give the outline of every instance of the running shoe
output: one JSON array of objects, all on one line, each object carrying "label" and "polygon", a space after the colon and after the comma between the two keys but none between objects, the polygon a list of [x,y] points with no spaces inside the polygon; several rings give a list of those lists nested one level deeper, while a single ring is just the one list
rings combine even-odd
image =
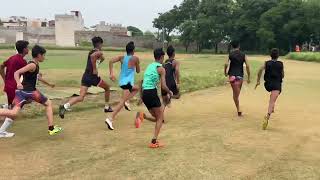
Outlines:
[{"label": "running shoe", "polygon": [[108,129],[113,130],[114,130],[113,124],[111,119],[107,118],[105,121],[106,125],[107,125]]},{"label": "running shoe", "polygon": [[136,128],[140,128],[142,123],[144,120],[144,113],[140,112],[137,112],[135,120],[135,124]]},{"label": "running shoe", "polygon": [[12,133],[4,131],[5,132],[0,132],[0,138],[10,138],[14,136],[15,134],[16,133]]},{"label": "running shoe", "polygon": [[269,117],[267,116],[265,116],[263,122],[263,124],[262,129],[265,130],[267,129],[269,121]]},{"label": "running shoe", "polygon": [[59,108],[59,115],[61,119],[64,119],[65,115],[64,117],[66,111],[67,111],[64,107],[64,105],[60,105]]},{"label": "running shoe", "polygon": [[132,110],[129,103],[127,102],[125,102],[124,106],[127,111],[131,111]]},{"label": "running shoe", "polygon": [[149,144],[149,148],[153,148],[152,149],[164,147],[164,144],[163,144],[158,141],[155,142],[157,143],[151,143]]},{"label": "running shoe", "polygon": [[60,133],[60,131],[61,133],[63,129],[62,128],[58,126],[54,126],[54,129],[52,130],[48,130],[49,135],[52,136]]},{"label": "running shoe", "polygon": [[107,108],[105,106],[104,111],[105,113],[109,113],[114,111],[113,110],[110,106]]}]

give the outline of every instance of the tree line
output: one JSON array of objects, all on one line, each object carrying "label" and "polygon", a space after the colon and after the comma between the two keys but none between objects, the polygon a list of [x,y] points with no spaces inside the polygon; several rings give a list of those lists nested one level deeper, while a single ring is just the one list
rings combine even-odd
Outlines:
[{"label": "tree line", "polygon": [[162,32],[166,41],[171,42],[174,32],[179,33],[179,40],[185,47],[187,51],[191,44],[196,44],[198,53],[205,49],[214,49],[218,52],[218,43],[227,43],[233,40],[237,40],[241,42],[242,49],[248,51],[261,52],[265,52],[274,47],[278,48],[283,52],[289,52],[297,45],[302,45],[306,43],[320,44],[320,0],[184,0],[179,6],[175,6],[170,10],[164,13],[160,13],[158,17],[154,19],[153,26]]}]

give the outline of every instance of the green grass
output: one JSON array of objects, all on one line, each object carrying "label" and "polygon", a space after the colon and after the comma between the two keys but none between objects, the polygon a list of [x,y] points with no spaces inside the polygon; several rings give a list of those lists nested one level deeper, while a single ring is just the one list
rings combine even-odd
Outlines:
[{"label": "green grass", "polygon": [[285,57],[288,59],[290,59],[302,61],[315,62],[319,62],[320,64],[320,52],[293,52],[294,53],[290,53]]}]

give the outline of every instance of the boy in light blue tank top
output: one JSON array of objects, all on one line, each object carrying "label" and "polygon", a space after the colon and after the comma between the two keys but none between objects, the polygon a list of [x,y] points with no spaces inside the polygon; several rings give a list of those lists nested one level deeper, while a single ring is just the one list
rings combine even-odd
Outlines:
[{"label": "boy in light blue tank top", "polygon": [[117,115],[124,106],[125,106],[126,102],[136,95],[139,91],[139,87],[134,85],[135,73],[140,73],[140,69],[139,58],[135,56],[134,57],[134,53],[135,47],[134,42],[129,42],[126,47],[126,52],[128,53],[124,56],[119,56],[115,58],[112,59],[109,64],[110,75],[110,79],[113,81],[117,80],[116,79],[113,70],[113,64],[119,62],[121,62],[121,70],[119,78],[119,85],[123,90],[123,95],[119,103],[115,108],[111,116],[106,119],[105,122],[110,130],[114,130],[113,123],[114,120]]},{"label": "boy in light blue tank top", "polygon": [[164,120],[164,108],[161,104],[161,102],[157,92],[157,87],[160,82],[161,86],[161,90],[168,93],[169,99],[174,95],[169,89],[166,84],[165,76],[166,72],[162,65],[164,58],[165,54],[161,48],[155,50],[154,53],[155,62],[151,63],[147,68],[144,74],[142,85],[142,100],[145,105],[149,111],[153,118],[148,118],[143,112],[139,112],[136,117],[136,127],[138,128],[145,117],[146,118],[156,122],[155,130],[154,135],[149,146],[151,148],[158,148],[164,146],[157,140]]}]

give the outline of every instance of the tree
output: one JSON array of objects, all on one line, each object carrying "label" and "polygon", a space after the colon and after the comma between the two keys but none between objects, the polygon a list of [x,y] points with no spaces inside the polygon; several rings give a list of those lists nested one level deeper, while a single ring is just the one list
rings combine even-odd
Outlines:
[{"label": "tree", "polygon": [[128,25],[127,30],[132,32],[132,35],[133,37],[138,36],[143,36],[143,32],[138,28],[133,26],[129,26]]},{"label": "tree", "polygon": [[144,34],[145,37],[151,38],[155,38],[154,32],[153,34],[151,31],[146,31]]}]

